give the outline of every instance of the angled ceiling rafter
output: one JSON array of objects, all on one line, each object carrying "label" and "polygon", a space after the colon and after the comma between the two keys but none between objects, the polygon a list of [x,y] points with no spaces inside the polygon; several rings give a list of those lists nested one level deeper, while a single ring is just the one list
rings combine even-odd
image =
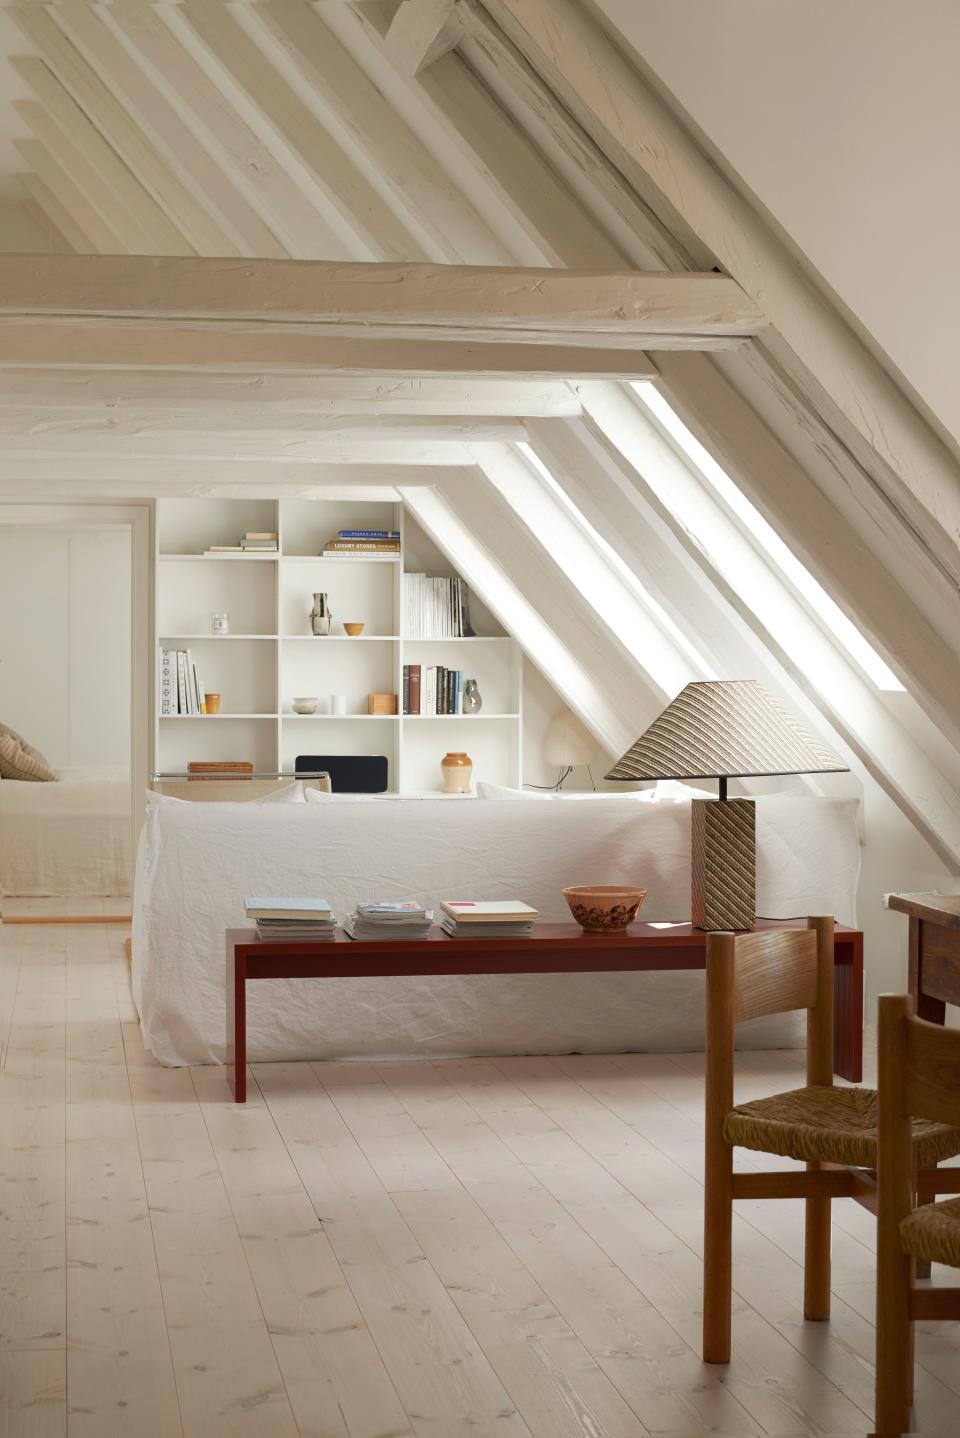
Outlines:
[{"label": "angled ceiling rafter", "polygon": [[[89,7],[58,7],[51,13],[40,5],[9,6],[6,12],[92,122],[199,253],[228,255],[243,252],[211,207],[210,197],[223,190],[223,178],[168,104],[142,77],[136,80],[136,68]],[[172,131],[179,137],[186,137],[190,158],[181,166],[165,146],[163,137]],[[284,254],[264,226],[259,245],[249,253]],[[142,127],[138,105],[150,110],[160,129],[149,135]],[[80,36],[90,37],[94,50],[84,54]]]}]

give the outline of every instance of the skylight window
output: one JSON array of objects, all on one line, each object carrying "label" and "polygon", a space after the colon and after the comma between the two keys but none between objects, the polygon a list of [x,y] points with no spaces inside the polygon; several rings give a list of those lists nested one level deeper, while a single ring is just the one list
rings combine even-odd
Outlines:
[{"label": "skylight window", "polygon": [[703,679],[715,679],[719,677],[703,656],[688,639],[663,607],[639,580],[634,572],[602,535],[587,520],[530,445],[526,442],[519,442],[516,446],[545,482],[550,490],[571,515],[623,581],[629,586],[640,602],[692,663]]},{"label": "skylight window", "polygon": [[880,655],[778,535],[772,527],[677,415],[652,382],[636,381],[631,386],[646,409],[655,417],[723,502],[737,517],[772,563],[806,601],[836,640],[880,690],[903,692],[904,687]]}]

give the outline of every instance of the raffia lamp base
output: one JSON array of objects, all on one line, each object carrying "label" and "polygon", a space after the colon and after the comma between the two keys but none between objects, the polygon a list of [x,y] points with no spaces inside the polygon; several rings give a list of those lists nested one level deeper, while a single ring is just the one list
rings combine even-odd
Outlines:
[{"label": "raffia lamp base", "polygon": [[756,884],[755,804],[751,799],[693,800],[692,805],[692,922],[697,927],[708,931],[750,929],[755,925]]}]

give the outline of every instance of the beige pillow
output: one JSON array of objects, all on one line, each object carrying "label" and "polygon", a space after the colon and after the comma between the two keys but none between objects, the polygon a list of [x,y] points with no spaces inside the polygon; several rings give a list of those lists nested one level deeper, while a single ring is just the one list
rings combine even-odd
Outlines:
[{"label": "beige pillow", "polygon": [[56,781],[57,776],[41,753],[27,743],[15,731],[0,723],[0,779],[46,782]]}]

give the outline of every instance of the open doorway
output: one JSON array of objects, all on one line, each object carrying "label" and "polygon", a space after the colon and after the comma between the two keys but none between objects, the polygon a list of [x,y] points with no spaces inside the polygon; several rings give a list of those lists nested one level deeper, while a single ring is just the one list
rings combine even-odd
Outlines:
[{"label": "open doorway", "polygon": [[137,638],[138,618],[144,613],[150,514],[147,506],[0,505],[0,895],[7,920],[35,911],[66,916],[129,914],[136,823],[133,795],[144,789],[146,677]]}]

